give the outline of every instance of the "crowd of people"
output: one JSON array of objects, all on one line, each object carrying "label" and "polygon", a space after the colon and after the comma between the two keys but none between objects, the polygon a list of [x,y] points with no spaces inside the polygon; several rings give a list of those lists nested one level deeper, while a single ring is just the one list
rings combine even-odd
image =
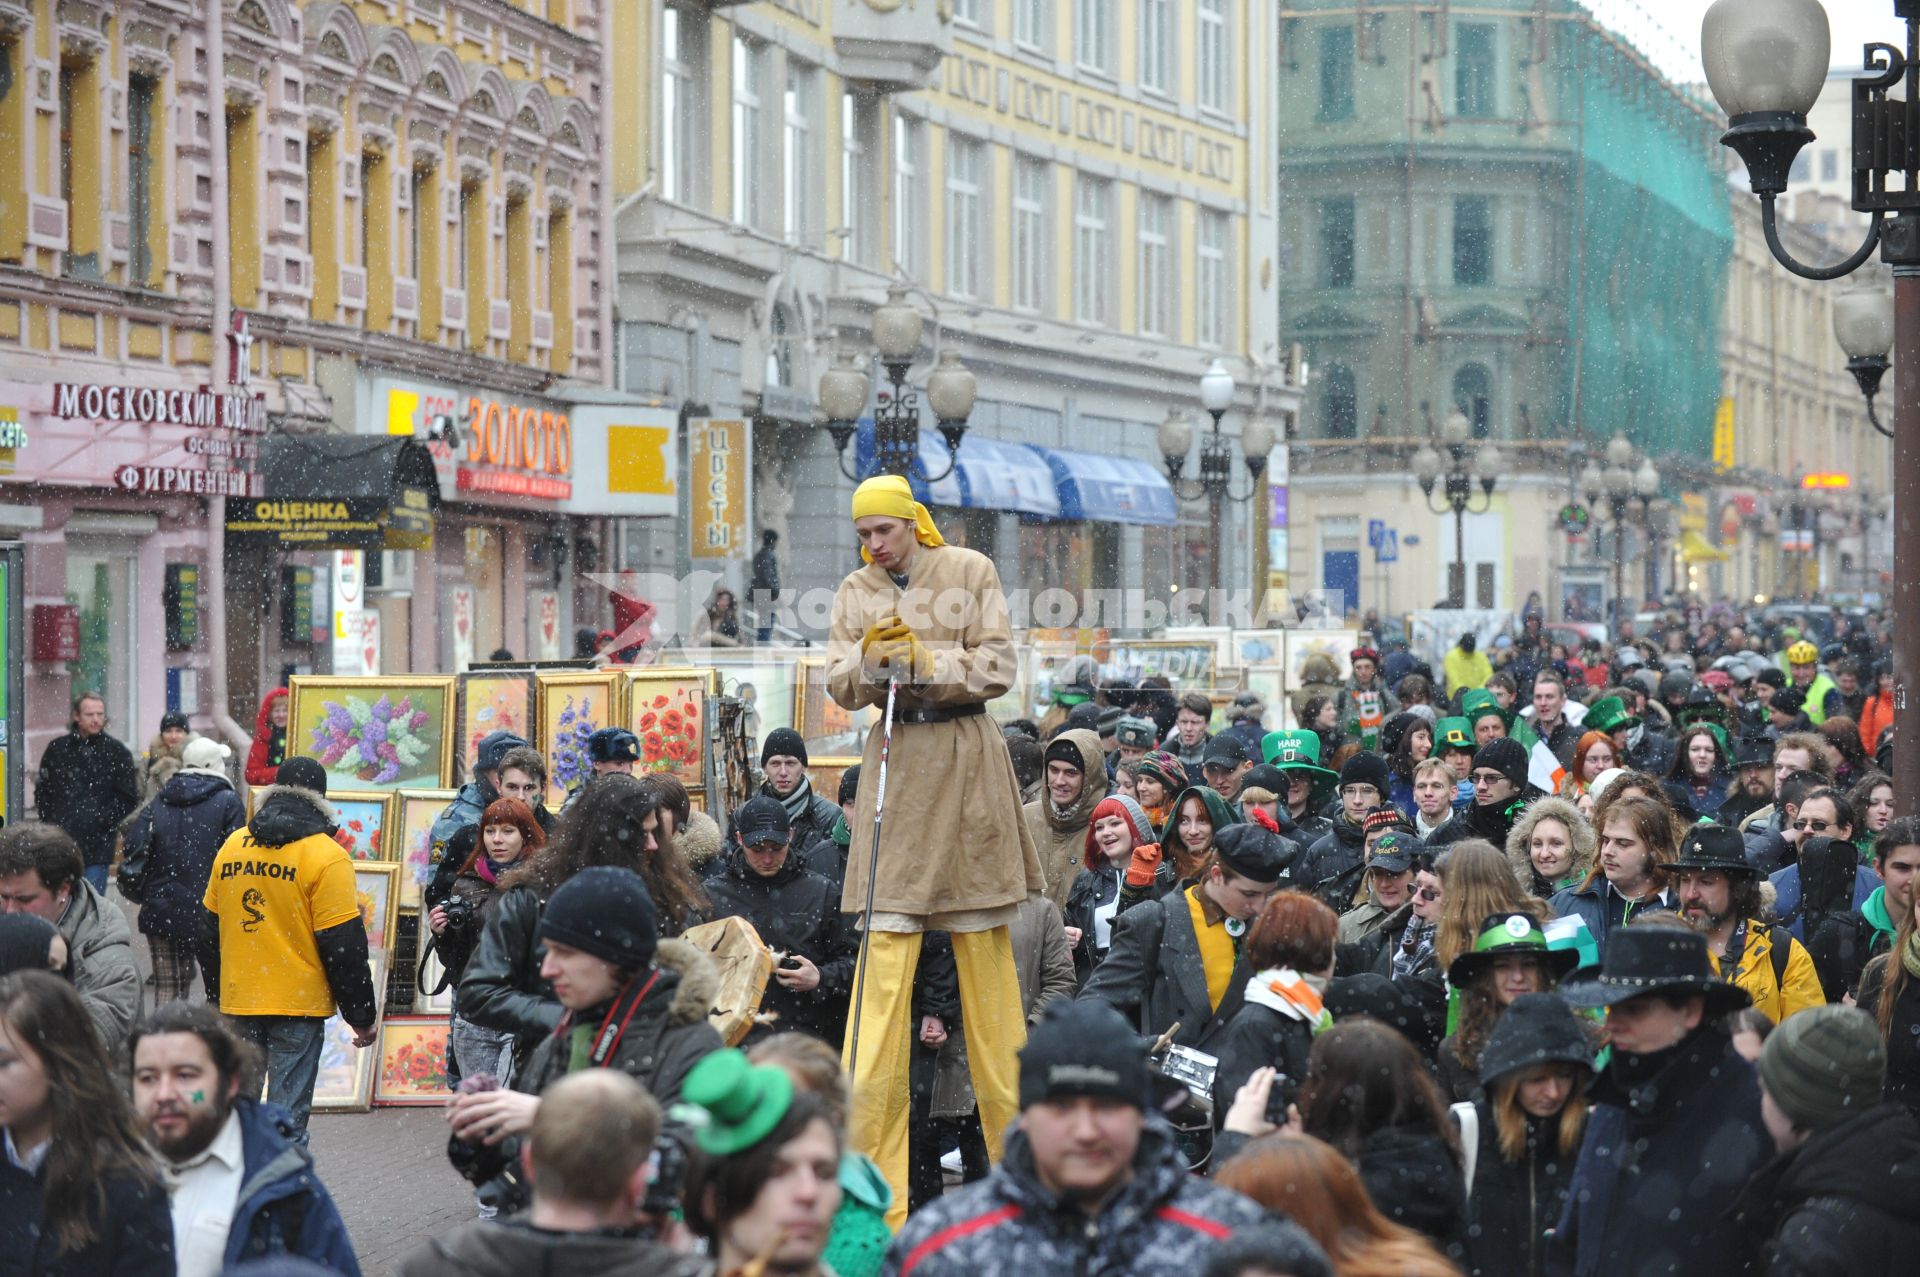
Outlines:
[{"label": "crowd of people", "polygon": [[[592,736],[588,779],[550,812],[547,761],[526,739],[496,731],[436,826],[422,929],[451,987],[447,1169],[473,1185],[476,1218],[405,1257],[407,1277],[461,1273],[882,1274],[1117,1272],[1364,1277],[1374,1274],[1893,1274],[1920,1238],[1909,1204],[1920,1191],[1920,819],[1897,818],[1883,634],[1835,616],[1825,640],[1712,620],[1563,650],[1531,618],[1488,652],[1468,633],[1432,668],[1402,645],[1318,663],[1284,707],[1070,665],[1037,722],[919,709],[909,723],[963,722],[970,779],[894,753],[894,782],[914,800],[896,835],[1002,848],[1016,902],[990,930],[872,843],[871,777],[855,766],[818,791],[803,737],[783,728],[759,742],[760,790],[717,822],[669,775],[636,775],[637,741],[619,727]],[[337,1015],[364,1047],[379,1031],[367,936],[322,766],[286,751],[284,694],[263,703],[241,802],[227,749],[170,718],[142,759],[111,738],[100,699],[86,696],[41,766],[39,815],[0,836],[0,1274],[215,1275],[279,1257],[357,1275],[354,1246],[305,1146],[325,1022]],[[748,921],[777,958],[757,1017],[735,1049],[713,1027],[720,971],[687,930],[727,916]],[[938,665],[904,624],[870,629],[925,685]],[[153,962],[145,981],[107,875],[115,860]],[[871,1007],[899,1005],[907,1047],[868,1046],[888,1031]],[[873,867],[884,907],[862,917]]]}]

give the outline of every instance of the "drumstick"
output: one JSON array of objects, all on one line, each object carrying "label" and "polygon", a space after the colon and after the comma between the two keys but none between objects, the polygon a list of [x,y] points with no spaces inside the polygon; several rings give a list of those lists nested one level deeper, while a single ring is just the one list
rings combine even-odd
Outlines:
[{"label": "drumstick", "polygon": [[1149,1051],[1149,1056],[1159,1054],[1167,1049],[1172,1043],[1175,1036],[1181,1028],[1181,1023],[1176,1021],[1156,1040],[1155,1044]]}]

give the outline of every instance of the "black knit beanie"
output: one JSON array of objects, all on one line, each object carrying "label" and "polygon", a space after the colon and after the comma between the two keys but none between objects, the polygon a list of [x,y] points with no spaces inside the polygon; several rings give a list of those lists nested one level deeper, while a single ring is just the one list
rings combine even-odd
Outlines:
[{"label": "black knit beanie", "polygon": [[787,756],[797,758],[803,767],[810,765],[804,739],[798,732],[790,728],[779,728],[769,733],[763,745],[760,760],[762,768],[773,757]]},{"label": "black knit beanie", "polygon": [[645,970],[652,965],[659,939],[656,909],[643,880],[633,870],[616,866],[596,866],[581,870],[555,890],[547,903],[538,927],[537,940],[557,942],[590,954],[629,971]]}]

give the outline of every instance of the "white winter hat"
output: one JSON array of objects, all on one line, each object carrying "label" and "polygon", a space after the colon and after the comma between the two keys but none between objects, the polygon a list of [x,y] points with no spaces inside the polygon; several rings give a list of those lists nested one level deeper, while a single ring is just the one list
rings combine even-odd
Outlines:
[{"label": "white winter hat", "polygon": [[232,752],[229,747],[208,737],[194,737],[182,749],[182,763],[177,774],[188,773],[206,774],[227,778],[226,760],[230,758]]}]

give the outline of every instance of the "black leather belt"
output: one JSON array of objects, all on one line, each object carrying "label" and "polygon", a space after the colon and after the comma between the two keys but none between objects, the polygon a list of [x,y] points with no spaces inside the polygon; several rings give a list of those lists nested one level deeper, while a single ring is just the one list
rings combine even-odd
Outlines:
[{"label": "black leather belt", "polygon": [[984,704],[976,703],[948,708],[896,710],[895,723],[905,725],[941,723],[983,714],[985,710]]}]

